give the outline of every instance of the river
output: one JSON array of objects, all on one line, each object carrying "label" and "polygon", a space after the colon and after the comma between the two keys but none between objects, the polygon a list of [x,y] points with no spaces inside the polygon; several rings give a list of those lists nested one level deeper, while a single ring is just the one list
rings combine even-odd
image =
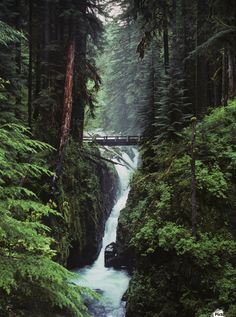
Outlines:
[{"label": "river", "polygon": [[[79,284],[98,291],[102,296],[102,300],[98,301],[93,300],[89,305],[89,313],[94,317],[125,317],[125,303],[121,300],[128,287],[130,278],[128,274],[125,270],[120,270],[104,267],[104,255],[105,247],[112,242],[116,241],[117,228],[120,211],[125,207],[128,195],[130,189],[129,184],[130,179],[133,172],[137,167],[138,157],[138,151],[132,147],[133,155],[133,159],[126,152],[122,152],[122,158],[128,163],[127,166],[115,165],[118,175],[120,183],[120,189],[118,198],[105,225],[105,230],[103,240],[102,248],[96,261],[91,266],[87,266],[74,272],[80,274]],[[120,163],[125,164],[121,160]]]}]

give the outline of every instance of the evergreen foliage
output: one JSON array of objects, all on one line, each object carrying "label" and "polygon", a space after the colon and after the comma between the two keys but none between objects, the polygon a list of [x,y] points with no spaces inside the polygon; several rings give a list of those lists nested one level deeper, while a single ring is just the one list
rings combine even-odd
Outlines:
[{"label": "evergreen foliage", "polygon": [[132,188],[128,204],[122,215],[120,226],[120,231],[126,244],[134,250],[136,259],[136,271],[130,285],[127,297],[128,301],[127,316],[179,316],[186,316],[207,317],[218,307],[223,307],[226,316],[235,316],[235,283],[236,279],[235,258],[236,247],[235,238],[235,218],[234,214],[235,204],[235,134],[236,104],[234,100],[227,108],[217,108],[197,126],[196,138],[197,180],[197,201],[198,205],[197,228],[197,240],[192,236],[191,229],[190,185],[191,177],[189,147],[190,133],[189,128],[182,133],[182,138],[177,142],[170,140],[157,145],[149,144],[143,148],[143,164],[132,182]]},{"label": "evergreen foliage", "polygon": [[[89,122],[87,127],[99,127],[106,131],[125,134],[141,134],[147,137],[141,149],[142,164],[132,182],[132,189],[120,223],[120,238],[135,257],[135,271],[127,295],[127,317],[207,317],[219,306],[223,307],[227,317],[235,317],[236,311],[235,227],[236,167],[235,145],[236,125],[236,102],[231,100],[236,96],[235,1],[177,0],[124,0],[103,2],[96,0],[83,1],[45,0],[40,1],[4,0],[0,3],[0,245],[0,315],[6,317],[88,316],[84,298],[92,295],[91,291],[73,284],[74,276],[58,263],[74,267],[73,254],[83,264],[94,259],[98,253],[105,220],[108,215],[114,195],[115,172],[101,162],[97,148],[82,146],[85,114],[94,119],[97,110],[97,121]],[[72,69],[67,73],[71,78],[68,88],[64,82],[70,42],[74,44]],[[111,9],[117,17],[101,23],[104,7]],[[60,170],[52,197],[50,186],[51,179],[55,174],[49,170]],[[193,235],[193,193],[196,189],[196,229]],[[58,148],[61,139],[64,130],[63,149],[56,153],[50,145]],[[68,105],[65,109],[65,122],[61,119],[64,104]],[[187,126],[193,116],[192,129]],[[101,37],[105,25],[105,37]],[[71,93],[63,95],[66,90]]]},{"label": "evergreen foliage", "polygon": [[[148,52],[146,60],[141,60],[136,53],[136,47],[141,33],[137,29],[139,23],[126,21],[116,25],[114,23],[109,25],[106,32],[107,44],[102,56],[98,60],[98,65],[102,70],[102,77],[103,87],[98,96],[98,110],[100,107],[98,121],[101,127],[106,131],[112,131],[116,133],[130,134],[140,134],[147,129],[150,125],[147,113],[152,113],[153,109],[153,98],[155,102],[156,94],[155,86],[153,89],[153,84],[158,72],[158,53],[154,43]],[[154,71],[150,74],[150,68]]]},{"label": "evergreen foliage", "polygon": [[154,124],[155,129],[156,141],[159,142],[163,140],[175,140],[178,136],[178,134],[189,121],[191,108],[191,103],[188,102],[188,98],[186,95],[186,89],[184,88],[184,84],[185,80],[181,77],[183,76],[172,68],[167,72],[169,73],[163,75],[163,77],[159,86],[159,98],[157,114]]},{"label": "evergreen foliage", "polygon": [[[13,28],[9,25],[0,20],[0,108],[1,114],[0,123],[7,123],[15,121],[16,118],[20,119],[22,116],[23,110],[20,106],[16,101],[20,98],[21,93],[21,89],[25,87],[25,81],[21,77],[16,67],[15,62],[15,56],[16,52],[13,48],[20,44],[23,40],[25,43],[25,37],[23,33]],[[0,18],[1,20],[1,13]]]},{"label": "evergreen foliage", "polygon": [[[0,302],[0,308],[1,316],[61,316],[65,314],[73,316],[86,316],[86,308],[82,301],[83,294],[89,292],[72,284],[73,275],[64,268],[53,261],[55,251],[51,247],[50,229],[44,225],[42,220],[52,215],[59,215],[51,204],[42,204],[35,193],[28,186],[29,180],[38,180],[45,174],[51,176],[51,172],[41,164],[37,153],[53,149],[44,143],[30,139],[27,129],[18,125],[8,124],[0,127],[1,146],[0,151],[0,193],[1,198],[0,211],[1,216],[0,229],[1,244],[0,249],[0,265],[1,269],[0,284],[1,297]],[[28,164],[30,159],[35,161]]]},{"label": "evergreen foliage", "polygon": [[0,44],[3,45],[7,46],[10,42],[15,42],[19,41],[24,37],[22,33],[14,29],[7,24],[2,21],[0,21]]}]

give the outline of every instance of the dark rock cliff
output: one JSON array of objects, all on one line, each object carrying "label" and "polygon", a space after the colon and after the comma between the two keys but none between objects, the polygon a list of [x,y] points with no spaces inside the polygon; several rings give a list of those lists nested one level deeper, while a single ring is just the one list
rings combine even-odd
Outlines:
[{"label": "dark rock cliff", "polygon": [[[94,195],[93,199],[89,202],[83,215],[80,219],[83,229],[83,233],[82,242],[78,239],[72,241],[71,245],[70,252],[67,262],[68,268],[79,267],[90,264],[96,259],[101,249],[102,245],[102,240],[104,232],[105,226],[106,221],[111,211],[116,195],[116,184],[117,180],[114,173],[106,167],[97,166],[97,177],[99,181],[97,184],[100,190],[98,191],[91,191],[91,194]],[[94,199],[95,204],[91,203]]]},{"label": "dark rock cliff", "polygon": [[[58,225],[57,232],[59,232],[57,239],[59,245],[58,247],[61,258],[60,261],[64,263],[70,269],[90,264],[95,260],[99,253],[102,246],[102,240],[106,221],[110,213],[113,206],[118,188],[118,177],[115,168],[110,164],[106,164],[98,159],[85,159],[83,155],[79,155],[76,147],[70,146],[67,154],[63,169],[63,173],[59,185],[60,199],[59,204],[59,208],[64,219],[63,226]],[[96,158],[99,154],[96,150],[91,150],[96,152]]]}]

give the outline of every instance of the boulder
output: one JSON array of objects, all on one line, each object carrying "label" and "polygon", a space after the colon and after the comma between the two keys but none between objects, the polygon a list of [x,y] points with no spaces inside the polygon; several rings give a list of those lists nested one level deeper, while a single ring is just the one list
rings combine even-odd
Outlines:
[{"label": "boulder", "polygon": [[105,267],[113,267],[117,256],[117,246],[115,242],[114,242],[110,243],[110,244],[106,246],[104,254],[105,262]]},{"label": "boulder", "polygon": [[131,256],[131,254],[129,250],[124,250],[123,253],[120,249],[118,244],[114,242],[112,242],[112,243],[106,246],[104,255],[105,261],[105,267],[112,267],[116,269],[125,269],[131,272],[133,267],[133,256]]}]

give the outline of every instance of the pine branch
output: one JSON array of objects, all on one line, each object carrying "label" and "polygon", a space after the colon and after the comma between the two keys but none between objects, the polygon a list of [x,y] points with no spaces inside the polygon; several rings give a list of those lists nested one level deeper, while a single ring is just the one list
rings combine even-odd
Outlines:
[{"label": "pine branch", "polygon": [[197,47],[196,49],[189,53],[189,55],[185,60],[191,59],[197,56],[202,55],[203,55],[216,46],[222,41],[222,42],[226,42],[230,40],[231,39],[227,38],[229,36],[236,33],[236,27],[231,27],[225,30],[222,30],[215,34],[206,41]]}]

